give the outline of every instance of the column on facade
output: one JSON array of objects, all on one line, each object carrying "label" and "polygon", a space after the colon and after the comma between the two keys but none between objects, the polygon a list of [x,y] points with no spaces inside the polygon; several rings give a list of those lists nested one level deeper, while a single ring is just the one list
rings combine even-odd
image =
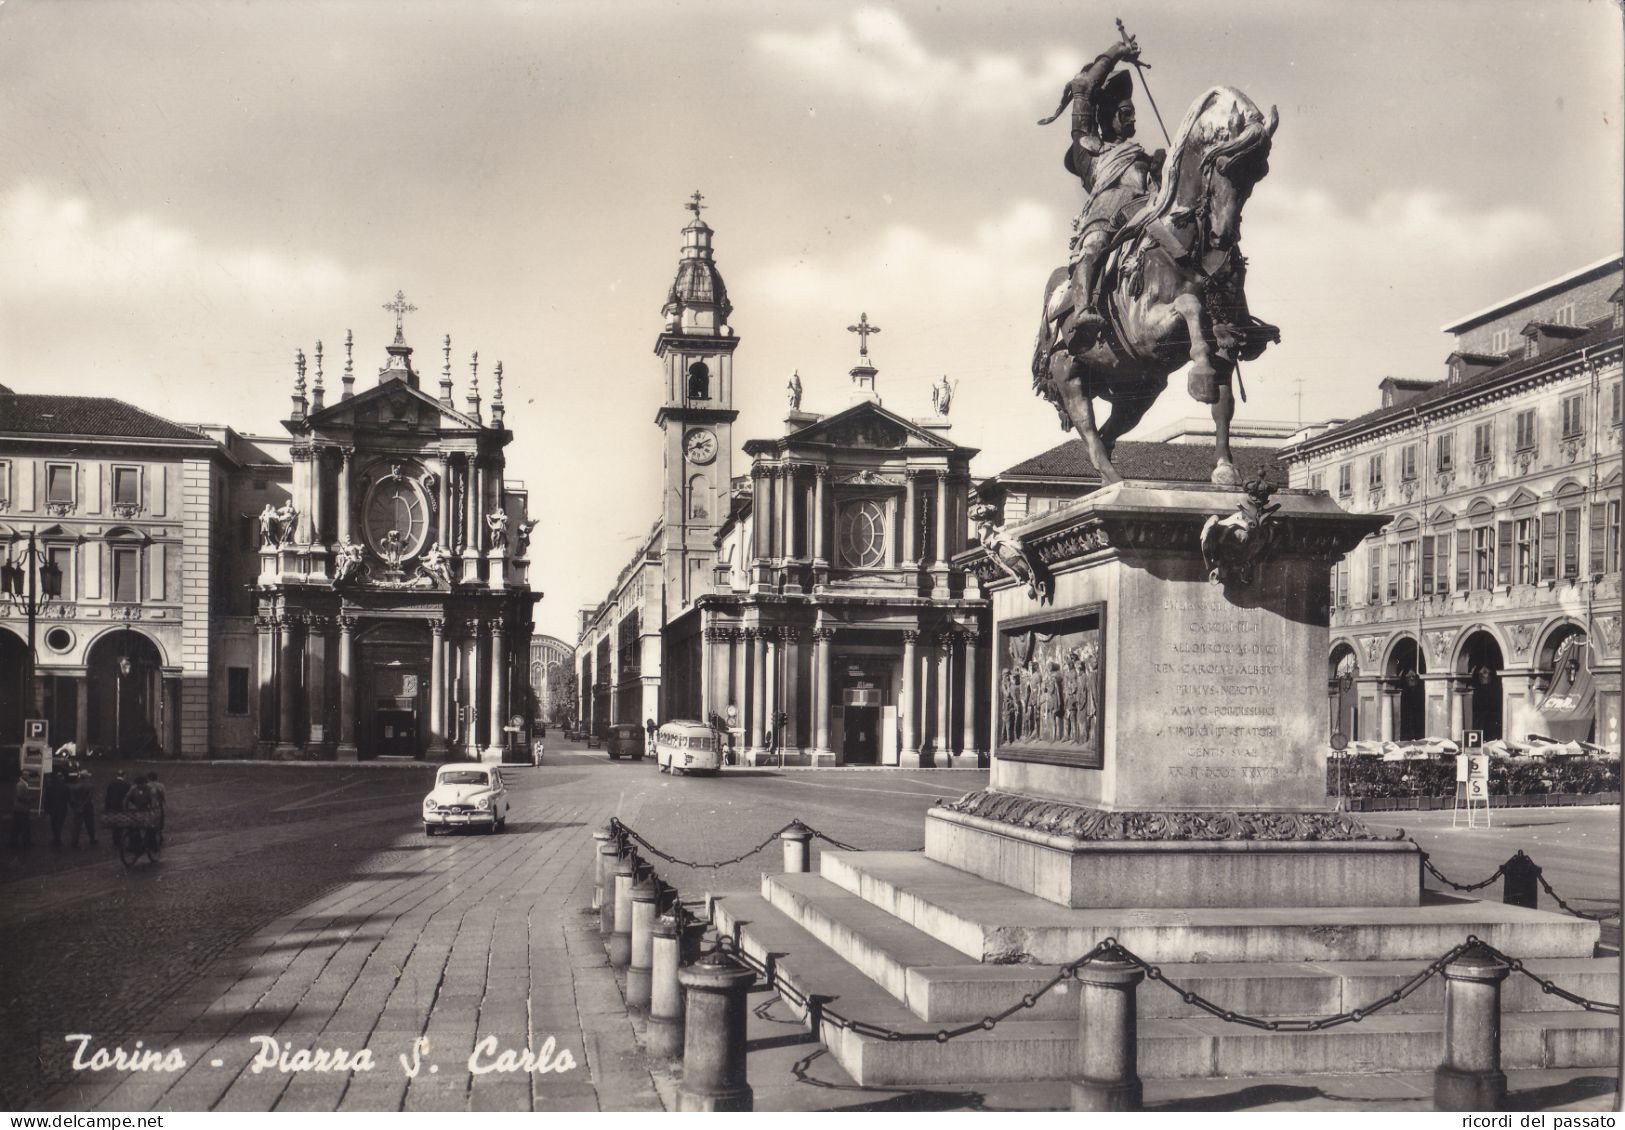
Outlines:
[{"label": "column on facade", "polygon": [[279,745],[284,751],[293,750],[296,733],[295,722],[296,697],[299,683],[300,665],[297,644],[297,618],[291,614],[284,614],[279,618],[280,638],[280,651],[278,667],[279,699]]},{"label": "column on facade", "polygon": [[783,710],[787,716],[782,737],[783,749],[800,749],[801,743],[798,721],[800,694],[800,673],[801,647],[799,641],[800,629],[790,627],[783,629],[784,670]]},{"label": "column on facade", "polygon": [[449,452],[441,451],[438,455],[439,477],[437,493],[438,507],[436,531],[437,542],[443,549],[449,549],[452,538],[451,530],[453,497],[451,484],[452,472],[452,464]]},{"label": "column on facade", "polygon": [[964,660],[963,665],[963,732],[961,750],[961,755],[972,756],[978,752],[977,739],[977,728],[980,703],[977,688],[977,649],[979,641],[979,633],[971,632],[962,635]]},{"label": "column on facade", "polygon": [[701,632],[701,658],[699,668],[700,688],[700,720],[709,725],[715,711],[713,685],[716,675],[716,658],[718,650],[716,646],[719,629],[711,625],[705,625]]},{"label": "column on facade", "polygon": [[947,471],[939,472],[937,481],[936,518],[936,546],[935,555],[936,563],[939,568],[946,569],[948,561],[949,501],[949,475]]},{"label": "column on facade", "polygon": [[479,674],[479,637],[482,623],[477,619],[469,619],[466,624],[465,652],[463,661],[464,683],[464,704],[466,711],[464,740],[465,754],[472,758],[478,758],[479,748],[480,689]]},{"label": "column on facade", "polygon": [[905,473],[904,513],[899,542],[900,563],[906,568],[918,564],[914,544],[914,533],[916,509],[918,471],[909,468]]},{"label": "column on facade", "polygon": [[262,741],[274,741],[278,735],[278,726],[276,692],[276,671],[279,654],[278,627],[275,616],[265,615],[255,617],[258,657],[256,699],[258,722],[258,738]]},{"label": "column on facade", "polygon": [[827,542],[828,531],[826,486],[830,471],[827,465],[819,465],[814,468],[815,477],[814,490],[814,515],[813,519],[814,539],[812,555],[818,564],[827,564],[832,557]]},{"label": "column on facade", "polygon": [[340,457],[337,524],[337,534],[340,542],[346,542],[353,539],[352,516],[354,508],[352,494],[352,471],[355,449],[351,446],[344,446],[339,449]]},{"label": "column on facade", "polygon": [[1384,679],[1380,685],[1380,740],[1384,742],[1393,741],[1397,728],[1397,715],[1400,708],[1401,697],[1399,685],[1395,682]]},{"label": "column on facade", "polygon": [[506,736],[502,728],[506,723],[508,715],[506,701],[507,664],[505,619],[501,615],[491,618],[489,679],[490,687],[490,710],[488,722],[488,753],[499,761]]},{"label": "column on facade", "polygon": [[428,752],[431,757],[442,757],[447,749],[445,737],[446,668],[445,655],[445,621],[438,618],[432,618],[428,621],[431,634],[431,662],[430,685],[429,726],[430,741]]},{"label": "column on facade", "polygon": [[953,633],[943,632],[937,637],[937,700],[935,750],[943,759],[951,754],[952,741],[950,731],[950,669],[954,638]]},{"label": "column on facade", "polygon": [[[743,631],[738,628],[727,629],[728,655],[730,666],[728,687],[730,696],[729,703],[735,707],[737,713],[730,726],[744,727],[746,723],[746,657]],[[721,712],[726,716],[726,709]]]},{"label": "column on facade", "polygon": [[[323,750],[334,737],[328,732],[326,691],[327,639],[330,622],[328,617],[316,615],[306,616],[306,643],[308,670],[307,708],[308,724],[308,746]],[[319,725],[320,739],[316,736]]]},{"label": "column on facade", "polygon": [[462,555],[461,581],[474,583],[478,578],[478,559],[480,551],[480,538],[478,508],[478,471],[475,453],[464,454],[462,482],[464,496],[462,541],[460,548]]},{"label": "column on facade", "polygon": [[833,628],[821,627],[814,630],[816,670],[813,715],[815,749],[816,753],[828,753],[830,749],[829,721],[832,707],[832,641],[835,633]]},{"label": "column on facade", "polygon": [[748,650],[752,692],[748,714],[748,751],[757,751],[763,749],[765,732],[763,724],[766,689],[765,666],[763,659],[763,640],[760,628],[747,628],[745,645]]},{"label": "column on facade", "polygon": [[339,698],[339,738],[338,755],[341,760],[354,760],[358,754],[355,738],[355,703],[356,699],[354,651],[354,633],[356,617],[341,614],[337,619],[339,632],[338,669],[337,693]]},{"label": "column on facade", "polygon": [[752,551],[753,561],[765,560],[770,554],[769,540],[768,479],[766,473],[766,468],[759,464],[752,468],[753,488],[752,511]]},{"label": "column on facade", "polygon": [[903,633],[904,647],[900,709],[902,732],[902,756],[912,759],[913,766],[917,766],[919,753],[916,723],[916,683],[918,671],[918,649],[919,631],[909,630]]},{"label": "column on facade", "polygon": [[310,475],[310,507],[312,534],[312,541],[317,544],[325,544],[322,482],[325,447],[316,445],[311,448]]},{"label": "column on facade", "polygon": [[87,674],[78,676],[74,679],[75,693],[75,727],[74,740],[78,749],[83,750],[87,749],[88,733],[88,700],[89,678]]},{"label": "column on facade", "polygon": [[761,632],[762,648],[762,663],[765,693],[763,700],[764,726],[768,744],[772,744],[773,736],[783,734],[777,727],[777,715],[781,708],[782,698],[782,688],[780,678],[780,661],[779,628],[762,628]]}]

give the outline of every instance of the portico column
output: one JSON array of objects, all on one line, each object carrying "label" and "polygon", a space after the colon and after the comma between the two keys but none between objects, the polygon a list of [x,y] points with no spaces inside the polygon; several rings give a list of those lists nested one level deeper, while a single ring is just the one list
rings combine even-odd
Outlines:
[{"label": "portico column", "polygon": [[313,444],[311,457],[309,481],[312,542],[319,545],[325,544],[324,527],[322,479],[325,447]]},{"label": "portico column", "polygon": [[753,561],[765,560],[769,555],[769,536],[770,522],[768,504],[769,486],[764,467],[757,465],[752,468],[753,487],[752,524]]},{"label": "portico column", "polygon": [[1469,679],[1458,679],[1453,682],[1450,706],[1452,726],[1450,737],[1455,740],[1470,726],[1473,685]]},{"label": "portico column", "polygon": [[939,472],[937,480],[937,495],[936,504],[937,518],[935,562],[938,568],[946,570],[948,562],[948,524],[949,502],[949,477],[947,471]]},{"label": "portico column", "polygon": [[814,468],[815,475],[814,494],[814,535],[813,556],[816,564],[827,564],[831,557],[826,542],[827,529],[826,508],[826,485],[830,470],[828,466],[820,465]]},{"label": "portico column", "polygon": [[295,526],[291,540],[292,544],[308,545],[311,539],[309,532],[310,510],[309,499],[310,461],[310,448],[307,444],[295,443],[289,449],[291,468],[290,500],[297,511]]},{"label": "portico column", "polygon": [[258,739],[261,743],[274,743],[278,735],[278,709],[276,697],[276,669],[279,652],[276,617],[267,615],[255,618],[258,647],[258,659],[256,704]]},{"label": "portico column", "polygon": [[479,619],[470,619],[467,623],[467,638],[464,664],[466,720],[464,747],[465,756],[477,760],[480,754],[478,721],[480,716],[479,653],[479,636],[481,625]]},{"label": "portico column", "polygon": [[936,764],[941,767],[951,752],[950,717],[950,664],[954,639],[952,633],[944,632],[937,636],[937,703],[935,743],[935,750],[938,756]]},{"label": "portico column", "polygon": [[501,615],[491,618],[490,669],[490,712],[488,722],[488,732],[487,759],[501,762],[504,740],[503,726],[507,717],[505,697],[506,677],[505,620]]},{"label": "portico column", "polygon": [[699,670],[700,684],[700,721],[709,725],[715,712],[714,703],[713,681],[716,675],[715,667],[717,628],[707,625],[701,631],[701,661]]},{"label": "portico column", "polygon": [[918,769],[920,761],[916,725],[916,684],[918,660],[917,644],[920,632],[910,630],[903,633],[904,649],[900,710],[902,726],[902,748],[900,752],[900,766]]},{"label": "portico column", "polygon": [[297,734],[295,716],[296,698],[301,671],[296,639],[297,617],[291,614],[283,614],[278,621],[281,632],[278,671],[279,693],[279,742],[274,755],[280,758],[295,758],[299,752],[294,738]]},{"label": "portico column", "polygon": [[976,674],[979,633],[971,632],[962,635],[964,653],[963,728],[961,755],[967,758],[978,758],[977,729],[980,702],[977,689]]},{"label": "portico column", "polygon": [[779,647],[777,637],[778,628],[762,628],[761,632],[762,646],[762,666],[765,692],[763,699],[764,731],[764,747],[772,747],[774,735],[782,732],[775,729],[782,689],[779,684]]},{"label": "portico column", "polygon": [[447,751],[445,736],[446,665],[445,654],[444,620],[436,618],[428,620],[431,634],[431,663],[429,721],[430,743],[428,749],[429,757],[444,758]]},{"label": "portico column", "polygon": [[1396,684],[1386,680],[1381,684],[1380,699],[1380,740],[1384,742],[1393,741],[1396,728],[1396,717],[1400,701],[1400,687]]},{"label": "portico column", "polygon": [[832,641],[835,629],[824,627],[815,630],[816,676],[814,708],[815,760],[831,756],[829,734],[829,721],[832,697],[831,679],[832,667]]},{"label": "portico column", "polygon": [[782,748],[800,750],[801,745],[798,722],[800,681],[799,677],[801,649],[799,643],[799,629],[790,627],[783,630],[785,684],[783,694],[784,705],[783,709],[787,716],[782,738]]},{"label": "portico column", "polygon": [[748,752],[760,751],[764,744],[764,732],[763,721],[766,687],[763,654],[763,641],[760,628],[747,628],[745,645],[748,650],[752,679],[752,699],[749,705],[749,739]]},{"label": "portico column", "polygon": [[905,488],[903,521],[900,533],[900,543],[901,565],[906,568],[916,566],[917,562],[914,533],[918,471],[909,468],[905,473]]},{"label": "portico column", "polygon": [[451,533],[451,511],[452,507],[451,480],[452,469],[449,452],[438,452],[439,458],[438,507],[437,522],[437,543],[444,549],[450,549]]},{"label": "portico column", "polygon": [[[308,662],[307,715],[308,713],[307,747],[311,752],[324,753],[333,736],[328,732],[326,694],[326,665],[328,617],[310,614],[306,619],[306,633]],[[315,735],[317,726],[321,727],[319,740]]]},{"label": "portico column", "polygon": [[352,540],[353,535],[352,522],[353,505],[352,492],[352,467],[355,450],[352,446],[344,446],[339,449],[341,460],[339,475],[337,527],[338,538],[341,543]]},{"label": "portico column", "polygon": [[477,581],[480,544],[478,509],[479,505],[476,458],[474,453],[465,453],[462,480],[464,495],[464,526],[462,543],[460,547],[462,555],[461,580],[466,583]]},{"label": "portico column", "polygon": [[353,636],[356,620],[354,616],[342,615],[338,617],[339,637],[338,676],[339,714],[339,744],[337,750],[338,759],[342,761],[353,761],[358,759],[358,750],[355,739],[355,708],[356,690],[353,679],[354,673]]},{"label": "portico column", "polygon": [[88,710],[88,673],[75,678],[75,727],[74,740],[77,748],[81,750],[87,749]]}]

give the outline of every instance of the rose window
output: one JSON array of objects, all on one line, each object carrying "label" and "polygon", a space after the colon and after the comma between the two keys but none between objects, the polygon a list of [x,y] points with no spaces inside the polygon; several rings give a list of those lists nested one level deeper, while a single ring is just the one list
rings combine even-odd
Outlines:
[{"label": "rose window", "polygon": [[839,529],[840,547],[843,559],[848,565],[858,567],[872,567],[881,565],[887,557],[887,532],[886,513],[883,504],[875,500],[864,500],[847,505],[842,511]]}]

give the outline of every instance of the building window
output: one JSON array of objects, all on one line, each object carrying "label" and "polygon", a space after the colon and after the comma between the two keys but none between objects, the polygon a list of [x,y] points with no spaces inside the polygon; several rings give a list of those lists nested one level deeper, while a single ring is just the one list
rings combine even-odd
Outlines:
[{"label": "building window", "polygon": [[1557,308],[1553,315],[1552,321],[1557,325],[1572,326],[1576,325],[1576,305],[1572,301]]},{"label": "building window", "polygon": [[140,549],[133,546],[113,546],[112,551],[112,600],[121,603],[139,603],[140,561]]},{"label": "building window", "polygon": [[1417,600],[1418,569],[1417,554],[1418,545],[1416,539],[1409,539],[1399,543],[1398,598],[1406,600]]},{"label": "building window", "polygon": [[1491,353],[1504,354],[1508,352],[1511,345],[1512,333],[1511,329],[1502,329],[1494,331],[1491,340]]},{"label": "building window", "polygon": [[1340,498],[1348,498],[1352,493],[1352,464],[1341,464],[1338,470],[1339,477],[1338,481],[1339,485],[1338,492]]},{"label": "building window", "polygon": [[1493,457],[1493,421],[1484,421],[1474,425],[1474,463],[1488,463]]},{"label": "building window", "polygon": [[1611,425],[1616,426],[1621,425],[1622,401],[1622,383],[1614,383],[1610,389],[1610,409],[1609,418]]},{"label": "building window", "polygon": [[249,711],[249,669],[245,667],[227,667],[226,672],[227,696],[226,713],[233,715],[247,715]]},{"label": "building window", "polygon": [[1564,397],[1561,402],[1562,438],[1572,438],[1582,436],[1585,430],[1583,417],[1584,395],[1579,393]]},{"label": "building window", "polygon": [[710,399],[710,376],[708,367],[704,361],[696,361],[687,369],[687,377],[686,398],[690,400],[705,400]]},{"label": "building window", "polygon": [[1537,444],[1536,412],[1532,408],[1519,411],[1515,417],[1515,450],[1519,452],[1535,451]]},{"label": "building window", "polygon": [[885,509],[881,502],[871,499],[864,499],[847,505],[842,509],[839,532],[839,543],[844,562],[851,567],[870,568],[882,565],[887,559],[887,526]]},{"label": "building window", "polygon": [[1496,556],[1495,582],[1496,586],[1509,586],[1512,582],[1512,571],[1513,523],[1509,521],[1500,521],[1496,527]]},{"label": "building window", "polygon": [[1541,516],[1539,525],[1540,535],[1540,553],[1539,576],[1541,580],[1552,580],[1557,577],[1558,563],[1559,523],[1557,514],[1546,513]]},{"label": "building window", "polygon": [[1450,586],[1450,536],[1448,531],[1433,535],[1425,535],[1422,540],[1421,579],[1421,594],[1425,596],[1448,593]]},{"label": "building window", "polygon": [[1324,472],[1317,471],[1311,473],[1309,479],[1309,486],[1312,491],[1320,491],[1324,490]]},{"label": "building window", "polygon": [[1454,432],[1442,434],[1436,437],[1435,448],[1435,472],[1440,473],[1446,473],[1453,470],[1453,448]]},{"label": "building window", "polygon": [[1533,517],[1518,518],[1514,523],[1514,583],[1523,584],[1533,584],[1536,580],[1536,556],[1539,539],[1539,521]]},{"label": "building window", "polygon": [[1561,578],[1573,578],[1579,576],[1579,569],[1581,534],[1581,507],[1577,506],[1567,507],[1561,512]]},{"label": "building window", "polygon": [[46,501],[48,505],[72,507],[75,503],[75,467],[70,464],[53,464],[46,464]]},{"label": "building window", "polygon": [[1337,563],[1333,571],[1333,586],[1335,607],[1342,609],[1349,607],[1350,599],[1350,571],[1348,562],[1346,558]]},{"label": "building window", "polygon": [[1618,572],[1620,568],[1620,501],[1616,500],[1600,503],[1593,503],[1590,508],[1590,571],[1594,574]]},{"label": "building window", "polygon": [[1494,584],[1495,551],[1494,530],[1489,525],[1475,526],[1472,531],[1472,589],[1477,590],[1486,590],[1492,588]]},{"label": "building window", "polygon": [[1384,457],[1380,453],[1371,456],[1368,461],[1368,489],[1372,491],[1380,491],[1384,484]]},{"label": "building window", "polygon": [[1414,482],[1418,476],[1418,446],[1410,443],[1401,449],[1401,482]]},{"label": "building window", "polygon": [[140,469],[136,467],[117,466],[112,469],[113,504],[117,511],[128,511],[127,516],[138,510],[140,505]]},{"label": "building window", "polygon": [[1368,547],[1368,571],[1367,604],[1375,606],[1381,603],[1382,594],[1381,589],[1382,583],[1383,547],[1380,543]]},{"label": "building window", "polygon": [[1468,530],[1458,529],[1455,536],[1456,546],[1456,560],[1455,589],[1460,592],[1470,591],[1472,579],[1472,549],[1471,536]]}]

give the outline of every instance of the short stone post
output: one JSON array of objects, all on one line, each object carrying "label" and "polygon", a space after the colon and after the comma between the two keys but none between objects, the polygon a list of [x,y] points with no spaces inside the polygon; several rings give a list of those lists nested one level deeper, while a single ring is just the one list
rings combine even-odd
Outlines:
[{"label": "short stone post", "polygon": [[1520,849],[1503,864],[1503,903],[1532,909],[1536,908],[1538,899],[1538,880],[1542,869]]},{"label": "short stone post", "polygon": [[[591,908],[599,911],[605,900],[606,878],[612,876],[612,863],[606,864],[603,848],[612,843],[615,835],[608,825],[593,832],[595,872]],[[614,854],[613,848],[610,853],[612,859]]]},{"label": "short stone post", "polygon": [[635,883],[636,865],[635,857],[628,855],[619,859],[615,865],[613,893],[613,927],[608,942],[608,954],[612,967],[626,968],[630,962],[632,905],[631,892]]},{"label": "short stone post", "polygon": [[1446,984],[1445,1007],[1445,1059],[1435,1072],[1435,1109],[1443,1111],[1499,1111],[1504,1106],[1508,1082],[1501,1068],[1500,1032],[1501,1028],[1501,984],[1511,969],[1480,945],[1474,945],[1442,969]]},{"label": "short stone post", "polygon": [[678,975],[681,967],[681,935],[677,920],[672,914],[656,918],[652,931],[651,954],[651,991],[645,1041],[650,1055],[663,1060],[677,1059],[683,1052],[683,994]]},{"label": "short stone post", "polygon": [[628,965],[626,988],[626,1002],[633,1012],[642,1012],[648,1009],[651,997],[652,931],[656,916],[659,888],[654,880],[646,878],[633,886],[630,893],[631,909],[630,957]]},{"label": "short stone post", "polygon": [[613,931],[614,895],[614,881],[619,852],[612,840],[598,846],[598,867],[602,874],[601,898],[597,905],[599,916],[599,926],[601,935],[607,939]]},{"label": "short stone post", "polygon": [[682,1082],[677,1094],[679,1111],[753,1111],[753,1093],[747,1082],[746,1046],[747,992],[756,978],[753,972],[719,949],[679,971],[678,978],[685,991],[685,1011]]},{"label": "short stone post", "polygon": [[1108,1112],[1140,1110],[1143,1102],[1143,1086],[1137,1071],[1137,986],[1144,977],[1144,969],[1123,957],[1100,958],[1078,969],[1076,976],[1080,989],[1080,1026],[1079,1059],[1082,1071],[1072,1085],[1072,1109],[1076,1111]]},{"label": "short stone post", "polygon": [[810,842],[812,838],[812,831],[798,820],[779,834],[783,845],[784,873],[807,873],[810,867]]}]

